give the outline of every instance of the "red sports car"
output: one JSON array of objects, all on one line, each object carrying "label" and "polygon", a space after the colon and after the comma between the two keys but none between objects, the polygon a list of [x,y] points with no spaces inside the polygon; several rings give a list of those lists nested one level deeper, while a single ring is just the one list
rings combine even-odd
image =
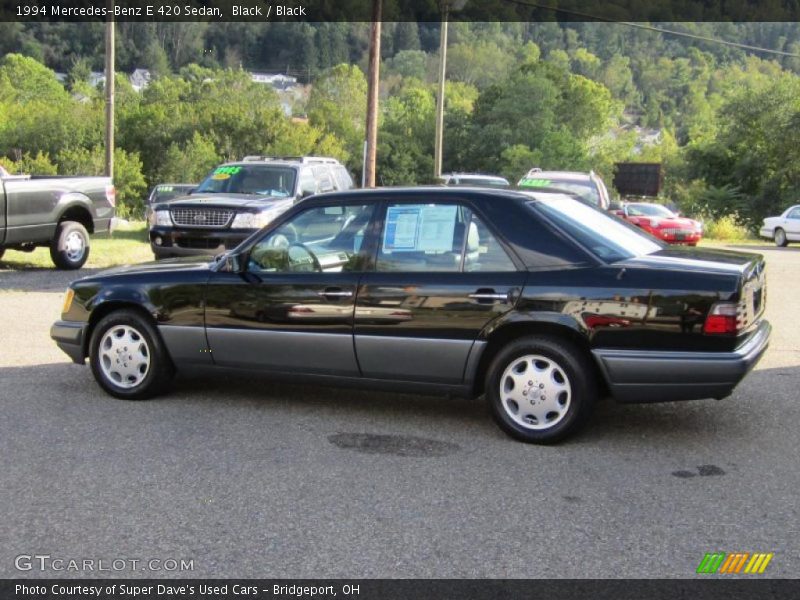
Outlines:
[{"label": "red sports car", "polygon": [[645,230],[660,239],[671,244],[686,244],[694,247],[701,240],[703,233],[703,227],[701,222],[677,215],[664,206],[651,203],[627,203],[621,209],[614,212],[629,222]]}]

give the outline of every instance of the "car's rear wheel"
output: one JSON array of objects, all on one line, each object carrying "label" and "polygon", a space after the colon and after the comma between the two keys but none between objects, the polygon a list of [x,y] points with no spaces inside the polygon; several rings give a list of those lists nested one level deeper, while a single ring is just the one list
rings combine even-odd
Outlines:
[{"label": "car's rear wheel", "polygon": [[776,228],[774,234],[774,239],[776,246],[781,247],[786,247],[788,244],[788,240],[786,236],[785,231],[781,228]]},{"label": "car's rear wheel", "polygon": [[597,383],[593,366],[587,357],[570,343],[550,336],[529,336],[513,341],[498,353],[488,371],[486,385],[486,396],[494,419],[505,432],[519,440],[531,443],[554,443],[576,431],[587,420],[597,396]]},{"label": "car's rear wheel", "polygon": [[90,246],[88,232],[82,224],[74,221],[63,221],[58,226],[55,237],[51,243],[50,248],[51,259],[58,269],[72,270],[81,268],[88,259]]},{"label": "car's rear wheel", "polygon": [[174,374],[174,368],[164,345],[154,326],[143,316],[135,311],[126,309],[115,311],[102,318],[93,331],[90,343],[90,364],[95,379],[104,390],[113,396],[124,399],[137,400],[150,398],[163,392],[169,384]]}]

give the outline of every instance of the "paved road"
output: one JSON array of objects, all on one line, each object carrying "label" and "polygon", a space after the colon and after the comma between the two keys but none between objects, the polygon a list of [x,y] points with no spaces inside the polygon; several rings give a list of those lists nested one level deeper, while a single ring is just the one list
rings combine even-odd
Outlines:
[{"label": "paved road", "polygon": [[[20,554],[44,554],[66,559],[192,559],[195,569],[182,575],[205,577],[690,577],[706,551],[774,551],[767,575],[795,578],[800,566],[798,519],[800,424],[800,320],[796,309],[800,290],[800,248],[764,248],[769,267],[768,315],[775,327],[772,347],[731,399],[644,406],[600,405],[589,428],[580,436],[553,448],[514,443],[496,428],[479,402],[271,383],[261,378],[180,377],[171,395],[141,404],[107,398],[95,385],[87,368],[70,364],[48,339],[48,328],[60,309],[62,291],[71,275],[48,270],[19,273],[0,271],[0,457],[0,577],[20,576],[13,559]],[[126,568],[118,576],[162,576]]]}]

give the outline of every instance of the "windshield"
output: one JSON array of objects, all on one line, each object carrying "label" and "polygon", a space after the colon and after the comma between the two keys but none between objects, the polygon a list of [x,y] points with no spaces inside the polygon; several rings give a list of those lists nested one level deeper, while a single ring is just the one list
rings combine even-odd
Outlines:
[{"label": "windshield", "polygon": [[561,181],[550,178],[543,178],[539,179],[527,177],[518,182],[519,187],[529,189],[534,192],[536,188],[548,188],[548,191],[557,190],[562,190],[578,196],[598,206],[601,202],[599,193],[595,185],[590,181]]},{"label": "windshield", "polygon": [[606,262],[614,262],[657,252],[665,247],[662,243],[643,231],[602,210],[566,196],[549,195],[538,197],[539,202],[528,202],[529,207],[544,215],[571,237]]},{"label": "windshield", "polygon": [[655,204],[645,204],[628,204],[626,208],[628,216],[648,216],[668,218],[676,216],[670,210],[663,206]]},{"label": "windshield", "polygon": [[154,191],[151,198],[151,203],[154,204],[170,200],[179,196],[187,195],[193,188],[193,186],[158,186]]},{"label": "windshield", "polygon": [[295,178],[295,170],[288,167],[261,165],[232,165],[217,167],[196,189],[196,193],[223,193],[256,195],[278,197],[288,197],[294,195]]}]

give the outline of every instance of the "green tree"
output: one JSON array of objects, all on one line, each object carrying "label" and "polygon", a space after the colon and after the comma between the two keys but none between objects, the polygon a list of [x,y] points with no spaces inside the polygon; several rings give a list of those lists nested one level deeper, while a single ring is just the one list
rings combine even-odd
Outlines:
[{"label": "green tree", "polygon": [[331,69],[316,81],[310,95],[307,107],[309,119],[312,125],[335,136],[341,140],[348,155],[357,161],[362,153],[361,149],[365,134],[367,85],[365,75],[354,65],[340,64]]},{"label": "green tree", "polygon": [[[147,188],[142,171],[142,163],[137,153],[129,153],[122,149],[116,148],[114,154],[114,184],[116,188],[117,210],[117,215],[124,218],[141,218],[144,210],[144,199]],[[91,175],[98,176],[104,174],[105,168],[105,152],[103,146],[97,146],[91,149],[79,148],[61,151],[56,158],[60,175]]]}]

